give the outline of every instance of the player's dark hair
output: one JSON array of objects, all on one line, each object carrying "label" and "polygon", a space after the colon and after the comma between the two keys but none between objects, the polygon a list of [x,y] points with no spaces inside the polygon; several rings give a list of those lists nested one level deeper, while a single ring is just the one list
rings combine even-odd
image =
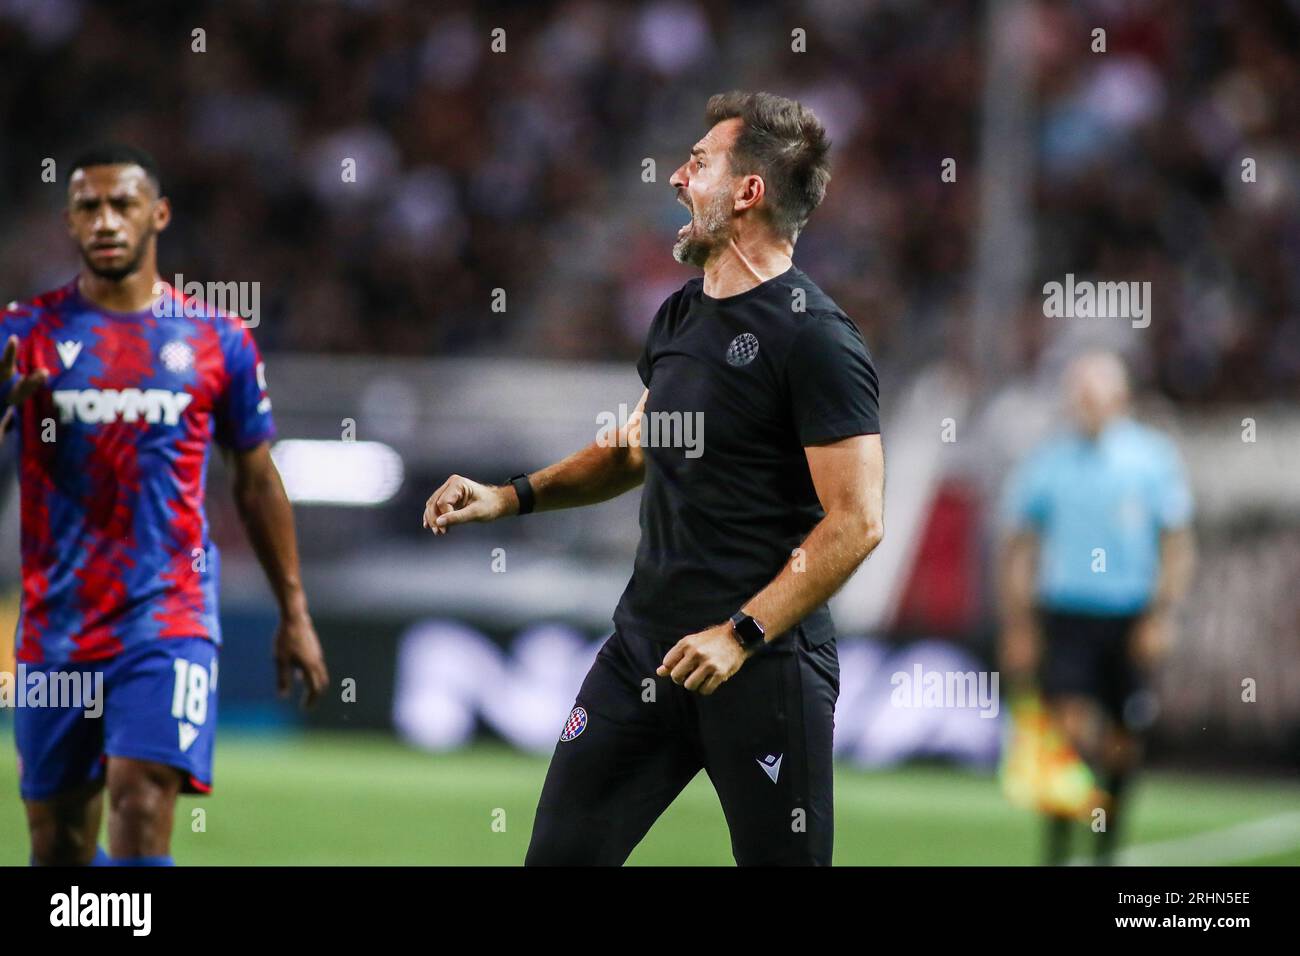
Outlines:
[{"label": "player's dark hair", "polygon": [[113,142],[97,145],[81,152],[74,160],[68,172],[69,178],[79,169],[95,166],[108,165],[137,165],[144,171],[154,187],[158,195],[162,195],[161,179],[158,165],[151,154],[144,150],[127,144]]},{"label": "player's dark hair", "polygon": [[767,192],[769,221],[778,234],[794,242],[811,214],[823,200],[830,179],[829,158],[830,143],[824,127],[813,111],[793,100],[769,93],[736,90],[711,96],[705,113],[710,127],[727,119],[740,118],[744,126],[731,150],[730,169],[734,175],[759,174],[763,179]]}]

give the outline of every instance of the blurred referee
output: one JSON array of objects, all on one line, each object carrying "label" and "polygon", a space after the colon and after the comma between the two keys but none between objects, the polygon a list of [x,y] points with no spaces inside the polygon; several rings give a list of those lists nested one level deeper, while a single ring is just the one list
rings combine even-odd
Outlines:
[{"label": "blurred referee", "polygon": [[[1140,757],[1140,735],[1155,718],[1155,703],[1147,681],[1167,645],[1173,606],[1185,591],[1192,565],[1191,498],[1180,457],[1169,438],[1128,418],[1129,385],[1122,361],[1110,352],[1090,352],[1075,359],[1065,373],[1065,391],[1076,429],[1039,447],[1016,470],[1005,493],[1004,516],[1010,533],[1001,560],[1002,660],[1012,684],[1037,683],[1051,714],[1113,799],[1094,848],[1097,863],[1113,861],[1122,801]],[[1045,861],[1056,865],[1067,860],[1072,822],[1064,817],[1048,816]]]},{"label": "blurred referee", "polygon": [[[669,180],[692,219],[678,232],[673,257],[704,272],[666,300],[654,318],[637,369],[646,388],[624,430],[540,471],[494,487],[452,475],[428,500],[423,521],[438,534],[462,523],[602,502],[644,483],[635,570],[614,614],[615,627],[581,686],[562,732],[541,794],[527,865],[621,864],[668,805],[702,768],[708,773],[722,803],[738,864],[830,864],[832,855],[832,731],[840,678],[834,631],[825,603],[882,539],[883,470],[876,371],[856,325],[791,261],[796,238],[824,195],[829,178],[827,136],[815,114],[794,101],[764,93],[731,92],[709,99],[706,133]],[[663,436],[685,420],[705,425],[702,453]]]}]

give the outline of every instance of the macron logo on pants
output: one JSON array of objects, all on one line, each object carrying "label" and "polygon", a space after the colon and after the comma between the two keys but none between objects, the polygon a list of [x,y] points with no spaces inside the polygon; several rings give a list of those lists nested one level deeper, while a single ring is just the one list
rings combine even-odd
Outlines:
[{"label": "macron logo on pants", "polygon": [[60,422],[66,424],[75,420],[85,424],[106,424],[121,421],[133,423],[142,420],[150,424],[177,425],[181,414],[193,399],[191,393],[152,389],[127,388],[122,390],[110,389],[53,390],[52,395],[59,412]]}]

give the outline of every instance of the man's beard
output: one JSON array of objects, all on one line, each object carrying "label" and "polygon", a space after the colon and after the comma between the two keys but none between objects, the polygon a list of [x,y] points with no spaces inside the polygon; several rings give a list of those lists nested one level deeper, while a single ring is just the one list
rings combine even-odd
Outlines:
[{"label": "man's beard", "polygon": [[133,249],[128,249],[128,256],[121,265],[113,266],[97,266],[86,248],[81,248],[81,254],[86,267],[97,276],[104,279],[115,281],[120,280],[135,272],[139,267],[144,255],[148,241],[153,234],[152,230],[141,237]]},{"label": "man's beard", "polygon": [[703,267],[713,251],[726,243],[730,234],[730,194],[725,192],[709,200],[704,209],[697,212],[692,208],[692,220],[688,232],[676,240],[673,249],[674,259],[679,263]]}]

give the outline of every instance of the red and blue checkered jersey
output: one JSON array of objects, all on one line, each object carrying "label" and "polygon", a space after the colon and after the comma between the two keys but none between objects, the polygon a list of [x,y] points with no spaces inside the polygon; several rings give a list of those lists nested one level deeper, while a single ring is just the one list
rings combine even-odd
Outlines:
[{"label": "red and blue checkered jersey", "polygon": [[[81,296],[75,281],[26,303],[11,305],[0,317],[0,348],[11,333],[19,338],[18,373],[45,367],[49,380],[12,413],[18,445],[23,593],[16,656],[25,663],[56,663],[107,659],[146,641],[200,636],[221,643],[217,611],[218,553],[209,537],[204,505],[207,465],[213,438],[234,451],[250,449],[274,436],[263,365],[253,338],[240,319],[223,315],[167,285],[155,308],[137,313],[108,312]],[[17,376],[0,389],[7,396]]]}]

